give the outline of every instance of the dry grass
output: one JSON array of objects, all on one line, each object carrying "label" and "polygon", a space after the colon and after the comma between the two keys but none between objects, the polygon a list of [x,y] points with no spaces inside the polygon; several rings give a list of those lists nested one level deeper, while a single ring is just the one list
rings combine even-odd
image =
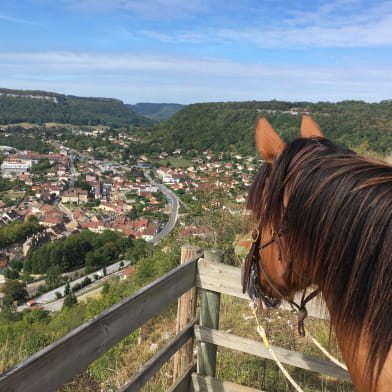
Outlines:
[{"label": "dry grass", "polygon": [[[243,353],[221,348],[219,348],[217,362],[217,378],[272,392],[284,392],[292,390],[274,362]],[[324,358],[323,354],[316,348],[308,338],[299,336],[297,329],[297,318],[292,312],[278,309],[262,313],[261,320],[271,343],[277,346],[319,357]],[[222,296],[220,328],[234,334],[257,340],[261,340],[256,333],[256,323],[248,307],[247,302],[233,297]],[[325,391],[336,392],[350,392],[354,390],[351,384],[297,368],[286,366],[291,375],[305,392]],[[307,328],[333,355],[341,360],[341,354],[334,335],[331,331],[329,322],[309,317],[305,322]]]},{"label": "dry grass", "polygon": [[[115,359],[110,365],[106,367],[101,375],[95,378],[87,377],[78,380],[86,384],[86,392],[92,380],[101,379],[99,390],[103,392],[114,391],[127,382],[135,372],[175,335],[175,318],[176,306],[173,305],[142,327],[139,333],[143,341],[139,344],[122,345],[122,356],[116,352]],[[270,392],[284,392],[292,390],[274,362],[247,354],[223,348],[218,348],[217,365],[217,378],[260,389]],[[272,343],[278,346],[316,356],[323,357],[316,347],[306,338],[300,337],[297,332],[295,315],[291,312],[282,310],[272,310],[260,317]],[[255,322],[246,301],[231,297],[222,294],[220,320],[220,329],[237,335],[260,340],[255,330]],[[287,368],[292,376],[305,392],[353,392],[353,387],[348,383],[311,372],[288,366]],[[341,359],[341,355],[334,336],[330,331],[329,323],[322,320],[309,318],[305,321],[307,327],[332,354]],[[166,363],[163,367],[141,390],[145,392],[155,392],[167,390],[172,383],[173,361]],[[60,392],[75,392],[83,389],[61,389]]]},{"label": "dry grass", "polygon": [[79,296],[77,296],[78,301],[83,303],[87,303],[88,299],[93,299],[102,297],[101,296],[101,292],[103,288],[102,285],[101,287],[85,293]]}]

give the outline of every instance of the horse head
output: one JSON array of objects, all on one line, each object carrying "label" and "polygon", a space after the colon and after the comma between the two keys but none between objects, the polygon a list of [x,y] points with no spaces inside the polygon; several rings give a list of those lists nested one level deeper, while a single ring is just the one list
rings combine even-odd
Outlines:
[{"label": "horse head", "polygon": [[[283,299],[287,300],[306,316],[305,304],[317,293],[321,292],[328,308],[333,326],[351,377],[356,388],[360,392],[392,390],[392,314],[391,309],[392,293],[390,284],[392,280],[392,167],[384,162],[361,156],[324,138],[317,124],[309,116],[302,116],[301,137],[286,145],[264,117],[259,120],[256,127],[256,145],[265,162],[259,169],[248,192],[247,209],[251,211],[255,221],[252,245],[244,263],[243,288],[259,306],[262,301],[268,307],[276,306]],[[303,291],[301,302],[297,305],[292,298],[297,291]],[[310,294],[305,296],[305,289],[311,285],[318,288]]]},{"label": "horse head", "polygon": [[[276,198],[281,198],[280,208],[275,211],[271,211],[271,204],[268,199],[271,198],[270,185],[270,176],[274,171],[276,164],[286,147],[285,143],[273,129],[269,122],[264,118],[260,118],[256,126],[255,135],[257,149],[266,162],[260,169],[262,173],[257,184],[253,184],[253,195],[248,202],[255,217],[255,227],[252,237],[252,242],[245,266],[245,273],[249,278],[245,277],[244,292],[246,287],[251,297],[260,297],[266,307],[276,307],[282,299],[292,301],[295,293],[313,283],[308,279],[303,279],[302,273],[298,272],[293,265],[285,238],[288,234],[285,230],[285,219],[289,194],[289,189],[285,187],[283,182]],[[301,133],[302,138],[311,138],[315,139],[324,137],[316,123],[307,115],[302,116]],[[255,212],[255,204],[259,206]]]}]

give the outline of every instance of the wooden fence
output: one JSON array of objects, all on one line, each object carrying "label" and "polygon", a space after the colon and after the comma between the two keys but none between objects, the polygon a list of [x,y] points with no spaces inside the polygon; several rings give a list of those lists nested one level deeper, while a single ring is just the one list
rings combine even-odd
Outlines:
[{"label": "wooden fence", "polygon": [[[177,335],[163,348],[157,353],[124,385],[116,392],[126,392],[137,391],[175,354],[174,383],[168,392],[209,391],[257,391],[250,388],[215,379],[216,348],[220,346],[244,352],[271,360],[271,355],[261,342],[237,336],[218,330],[220,293],[242,298],[247,298],[240,290],[240,269],[222,264],[223,253],[219,251],[205,251],[203,258],[201,254],[191,257],[200,251],[197,247],[185,246],[182,250],[184,263],[102,313],[17,365],[0,376],[0,392],[51,392],[85,369],[88,365],[179,298],[179,318],[183,321],[177,323]],[[328,361],[286,349],[275,347],[275,351],[282,363],[349,381],[349,377],[346,371]],[[194,317],[196,313],[195,299],[196,291],[200,291],[200,322]],[[192,361],[193,339],[198,342],[197,368]],[[321,316],[320,312],[311,310],[310,315]]]}]

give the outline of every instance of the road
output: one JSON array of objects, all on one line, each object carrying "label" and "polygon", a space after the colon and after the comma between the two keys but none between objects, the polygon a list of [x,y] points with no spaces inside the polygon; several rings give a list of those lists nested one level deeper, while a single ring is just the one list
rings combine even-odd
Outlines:
[{"label": "road", "polygon": [[[81,299],[86,296],[92,295],[96,292],[100,292],[102,289],[102,287],[94,288],[95,287],[103,284],[101,283],[112,278],[117,275],[121,274],[121,270],[120,272],[115,272],[102,278],[79,290],[75,293],[79,301]],[[50,312],[61,311],[63,304],[64,298],[60,298],[62,299],[55,300],[45,304],[40,304],[41,308],[45,310]]]},{"label": "road", "polygon": [[60,209],[63,214],[67,216],[70,221],[73,219],[73,216],[71,211],[64,205],[63,205],[60,200],[59,202],[56,202],[57,207]]},{"label": "road", "polygon": [[[64,285],[34,298],[35,302],[41,305],[45,310],[45,305],[57,299],[55,292],[59,292],[63,295],[64,293],[65,285]],[[100,269],[80,278],[75,280],[70,283],[71,288],[76,284],[81,282],[87,277],[89,277],[93,283],[95,280],[94,275],[99,275],[103,276],[103,269]],[[113,274],[119,270],[121,261],[106,267],[106,271],[107,275]],[[20,311],[28,307],[28,305],[22,305],[18,306],[17,310]],[[102,282],[102,278],[95,283],[98,283]]]},{"label": "road", "polygon": [[161,192],[165,195],[169,204],[171,204],[172,208],[171,214],[169,215],[169,219],[162,230],[150,240],[147,242],[155,243],[168,234],[172,231],[176,223],[178,217],[179,205],[179,200],[177,196],[169,189],[163,185],[154,181],[150,174],[146,169],[144,172],[145,176],[150,182],[152,184],[158,187]]},{"label": "road", "polygon": [[[150,173],[148,169],[144,169],[144,175],[151,184],[156,187],[166,196],[168,204],[171,204],[172,210],[169,216],[169,220],[165,225],[163,229],[150,240],[146,241],[152,243],[157,242],[172,231],[175,225],[178,218],[179,206],[179,199],[172,191],[162,184],[157,182],[152,178]],[[130,170],[129,167],[122,165],[116,164],[124,170]]]},{"label": "road", "polygon": [[73,160],[74,160],[74,153],[72,150],[69,161],[70,165],[71,177],[70,186],[71,188],[75,186],[74,185],[77,179],[78,175],[78,174],[75,168]]}]

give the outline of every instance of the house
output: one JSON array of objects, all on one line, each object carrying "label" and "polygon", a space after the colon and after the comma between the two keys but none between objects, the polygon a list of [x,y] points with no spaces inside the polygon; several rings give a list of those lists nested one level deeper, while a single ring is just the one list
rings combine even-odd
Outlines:
[{"label": "house", "polygon": [[0,253],[0,274],[4,274],[5,271],[8,267],[8,263],[9,259],[7,255],[5,253],[1,252]]},{"label": "house", "polygon": [[211,239],[213,238],[213,234],[212,230],[205,226],[199,227],[198,228],[195,224],[191,224],[191,225],[185,227],[183,231],[179,234],[180,238],[187,238],[193,236],[198,237],[202,239]]},{"label": "house", "polygon": [[152,240],[155,235],[156,235],[158,231],[158,227],[159,227],[157,223],[149,223],[142,233],[142,238],[147,241]]},{"label": "house", "polygon": [[87,229],[93,232],[97,233],[101,233],[103,232],[105,228],[102,223],[103,222],[82,222],[84,223],[80,223],[80,227],[84,229]]},{"label": "house", "polygon": [[79,204],[86,203],[88,200],[88,193],[86,190],[82,190],[77,188],[75,189],[71,189],[63,193],[61,201],[64,203]]},{"label": "house", "polygon": [[120,279],[123,280],[129,278],[127,277],[132,277],[134,273],[134,266],[130,265],[124,269],[122,275]]},{"label": "house", "polygon": [[61,165],[57,168],[56,174],[58,175],[56,176],[64,176],[66,174],[66,170],[65,166]]},{"label": "house", "polygon": [[40,225],[42,225],[48,227],[55,226],[60,224],[64,221],[63,220],[62,216],[58,215],[59,216],[47,216],[43,215],[39,220]]},{"label": "house", "polygon": [[7,224],[11,223],[17,219],[21,218],[20,217],[20,215],[18,214],[13,210],[9,211],[5,211],[0,217],[0,223]]},{"label": "house", "polygon": [[243,195],[238,195],[236,198],[236,202],[239,203],[244,203],[246,199],[245,198]]}]

